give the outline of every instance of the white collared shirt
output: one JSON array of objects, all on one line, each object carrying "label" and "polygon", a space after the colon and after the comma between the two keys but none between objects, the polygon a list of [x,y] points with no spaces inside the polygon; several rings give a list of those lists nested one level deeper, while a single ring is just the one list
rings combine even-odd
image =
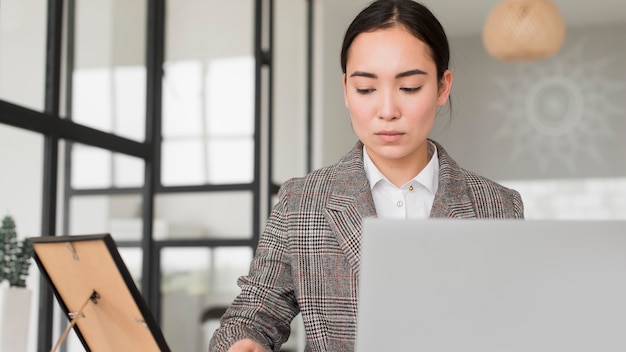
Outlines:
[{"label": "white collared shirt", "polygon": [[401,219],[412,218],[428,218],[430,214],[436,191],[438,187],[439,165],[437,149],[432,142],[429,141],[429,154],[431,154],[431,159],[421,172],[411,180],[401,187],[394,186],[380,171],[375,165],[367,153],[365,147],[363,147],[363,158],[365,172],[370,185],[375,206],[378,218],[397,218]]}]

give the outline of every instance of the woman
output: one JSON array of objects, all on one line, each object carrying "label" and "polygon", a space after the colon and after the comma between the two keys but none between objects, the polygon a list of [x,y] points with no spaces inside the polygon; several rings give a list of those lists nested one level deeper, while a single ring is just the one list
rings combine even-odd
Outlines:
[{"label": "woman", "polygon": [[291,321],[298,313],[302,313],[307,339],[307,351],[353,351],[356,334],[359,258],[362,219],[373,216],[398,218],[427,217],[472,218],[523,218],[522,201],[518,193],[459,167],[439,144],[428,139],[438,107],[447,103],[453,79],[448,67],[449,47],[443,28],[427,8],[410,0],[377,0],[367,7],[352,22],[345,35],[341,58],[345,103],[350,113],[353,128],[359,140],[355,147],[336,164],[315,171],[303,178],[289,180],[280,188],[279,201],[273,210],[260,240],[249,274],[238,281],[242,291],[225,314],[211,342],[211,351],[278,351],[289,335]]}]

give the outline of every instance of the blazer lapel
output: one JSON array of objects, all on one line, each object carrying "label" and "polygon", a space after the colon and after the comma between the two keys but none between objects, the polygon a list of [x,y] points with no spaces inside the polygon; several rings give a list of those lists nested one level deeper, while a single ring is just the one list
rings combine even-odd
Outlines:
[{"label": "blazer lapel", "polygon": [[468,193],[468,187],[461,169],[456,163],[439,144],[433,141],[437,148],[440,169],[439,172],[439,183],[431,211],[430,217],[463,218],[474,218],[477,216],[475,207]]},{"label": "blazer lapel", "polygon": [[[358,142],[352,150],[338,163],[336,177],[332,182],[329,199],[325,211],[325,215],[330,227],[337,237],[338,242],[356,273],[359,273],[362,229],[362,222],[364,218],[377,216],[370,188],[363,166],[362,143]],[[438,189],[433,204],[430,217],[465,218],[476,218],[476,210],[468,192],[468,187],[462,170],[440,145],[433,141],[438,151],[440,169]]]},{"label": "blazer lapel", "polygon": [[331,193],[326,208],[325,213],[329,226],[335,234],[339,244],[345,253],[353,269],[358,275],[360,264],[360,258],[362,227],[362,222],[364,218],[377,216],[369,184],[367,180],[363,166],[362,153],[362,145],[360,141],[338,164],[336,179],[332,183]]}]

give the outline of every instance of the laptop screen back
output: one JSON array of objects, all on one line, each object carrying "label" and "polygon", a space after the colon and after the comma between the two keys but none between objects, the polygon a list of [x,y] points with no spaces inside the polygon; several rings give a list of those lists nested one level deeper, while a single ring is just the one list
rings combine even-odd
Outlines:
[{"label": "laptop screen back", "polygon": [[545,351],[626,351],[626,222],[498,220],[395,220],[367,219],[364,223],[361,261],[357,348],[358,352],[381,351],[478,351],[482,352]]}]

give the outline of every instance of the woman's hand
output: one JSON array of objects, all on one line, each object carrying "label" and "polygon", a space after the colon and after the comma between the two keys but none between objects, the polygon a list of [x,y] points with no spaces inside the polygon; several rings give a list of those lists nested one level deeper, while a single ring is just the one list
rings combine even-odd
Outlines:
[{"label": "woman's hand", "polygon": [[244,339],[236,342],[229,348],[228,352],[265,352],[267,351],[263,346],[251,339]]}]

